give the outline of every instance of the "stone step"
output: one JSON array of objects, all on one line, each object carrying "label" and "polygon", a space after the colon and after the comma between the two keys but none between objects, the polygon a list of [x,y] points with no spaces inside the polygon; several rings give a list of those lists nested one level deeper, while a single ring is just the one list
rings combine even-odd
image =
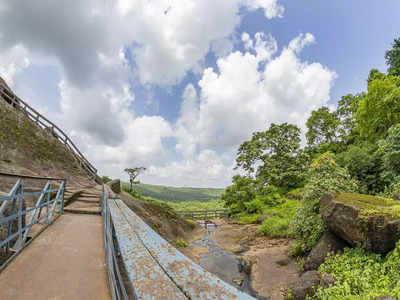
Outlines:
[{"label": "stone step", "polygon": [[65,213],[80,214],[100,215],[101,215],[101,208],[99,207],[89,207],[87,208],[65,208],[64,211]]}]

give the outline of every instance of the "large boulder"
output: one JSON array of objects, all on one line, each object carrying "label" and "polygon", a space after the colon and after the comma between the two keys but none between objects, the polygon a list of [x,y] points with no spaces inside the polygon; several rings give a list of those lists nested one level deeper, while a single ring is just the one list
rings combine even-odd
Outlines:
[{"label": "large boulder", "polygon": [[107,183],[107,185],[109,185],[111,189],[114,193],[119,194],[121,191],[121,184],[120,179],[116,179],[114,180],[113,180]]},{"label": "large boulder", "polygon": [[297,280],[292,288],[291,292],[292,296],[292,299],[297,300],[305,300],[309,295],[310,297],[314,295],[320,283],[321,278],[318,272],[316,271],[309,271],[304,273],[303,273],[301,277]]},{"label": "large boulder", "polygon": [[400,202],[393,200],[379,197],[357,194],[340,194],[328,193],[321,198],[320,207],[320,213],[329,230],[353,246],[358,246],[370,251],[377,253],[386,253],[394,249],[396,243],[400,238]]},{"label": "large boulder", "polygon": [[311,270],[317,270],[322,263],[323,263],[329,252],[337,253],[348,245],[344,241],[328,231],[326,231],[321,239],[318,243],[312,250],[308,256],[306,261],[304,265],[304,270],[308,271]]}]

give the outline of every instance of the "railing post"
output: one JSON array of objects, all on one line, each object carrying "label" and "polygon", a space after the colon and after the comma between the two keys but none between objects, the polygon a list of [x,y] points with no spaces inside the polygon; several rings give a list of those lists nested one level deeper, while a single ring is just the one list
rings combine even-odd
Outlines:
[{"label": "railing post", "polygon": [[23,242],[22,227],[22,210],[24,198],[23,197],[23,183],[22,181],[20,191],[21,189],[21,197],[18,198],[18,230],[19,236],[17,242],[16,241],[15,246],[17,249],[23,248],[24,240]]},{"label": "railing post", "polygon": [[61,196],[60,211],[59,210],[60,215],[62,215],[64,211],[64,194],[66,186],[66,181],[62,181],[61,185],[60,189],[61,187]]}]

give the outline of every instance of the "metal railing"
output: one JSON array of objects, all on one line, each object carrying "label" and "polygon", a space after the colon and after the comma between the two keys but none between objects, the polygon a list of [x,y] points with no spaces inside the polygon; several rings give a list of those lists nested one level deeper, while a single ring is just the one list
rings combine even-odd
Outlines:
[{"label": "metal railing", "polygon": [[[65,179],[58,179],[57,186],[52,180],[48,180],[42,191],[34,192],[24,193],[24,179],[19,178],[9,193],[7,197],[0,197],[0,252],[4,260],[0,267],[1,272],[8,264],[17,255],[36,237],[59,217],[63,213],[64,199],[64,194],[66,183]],[[38,198],[33,206],[26,208],[25,204],[27,197],[35,200],[36,196]],[[32,232],[33,226],[36,229]],[[38,224],[39,228],[34,226]],[[29,175],[25,177],[31,178]],[[25,221],[28,217],[28,222]],[[32,233],[32,236],[28,235]]]},{"label": "metal railing", "polygon": [[88,161],[78,148],[66,134],[57,126],[17,96],[0,81],[0,94],[4,99],[7,102],[15,108],[21,111],[31,120],[37,125],[41,128],[45,130],[49,130],[51,134],[67,147],[70,151],[81,167],[94,179],[99,180],[97,173],[97,169]]},{"label": "metal railing", "polygon": [[107,201],[109,197],[107,192],[105,190],[104,183],[103,188],[101,205],[101,209],[103,217],[104,237],[104,241],[106,256],[106,261],[108,278],[110,290],[113,300],[119,300],[121,299],[128,300],[129,298],[126,291],[120,271],[116,254],[117,249],[117,243],[114,242],[115,232],[114,226],[112,222],[110,210]]},{"label": "metal railing", "polygon": [[190,219],[205,220],[215,218],[221,218],[228,217],[229,213],[227,209],[219,209],[215,210],[206,210],[186,211],[176,211],[174,212],[183,218]]}]

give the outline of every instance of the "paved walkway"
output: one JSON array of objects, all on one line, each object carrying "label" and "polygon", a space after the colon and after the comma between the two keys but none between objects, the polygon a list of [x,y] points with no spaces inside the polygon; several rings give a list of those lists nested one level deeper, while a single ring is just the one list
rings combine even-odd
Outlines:
[{"label": "paved walkway", "polygon": [[14,260],[0,275],[0,298],[17,300],[76,299],[86,299],[107,300],[111,299],[108,287],[108,281],[106,275],[105,256],[103,242],[102,218],[100,216],[65,214],[49,227],[26,248]]}]

